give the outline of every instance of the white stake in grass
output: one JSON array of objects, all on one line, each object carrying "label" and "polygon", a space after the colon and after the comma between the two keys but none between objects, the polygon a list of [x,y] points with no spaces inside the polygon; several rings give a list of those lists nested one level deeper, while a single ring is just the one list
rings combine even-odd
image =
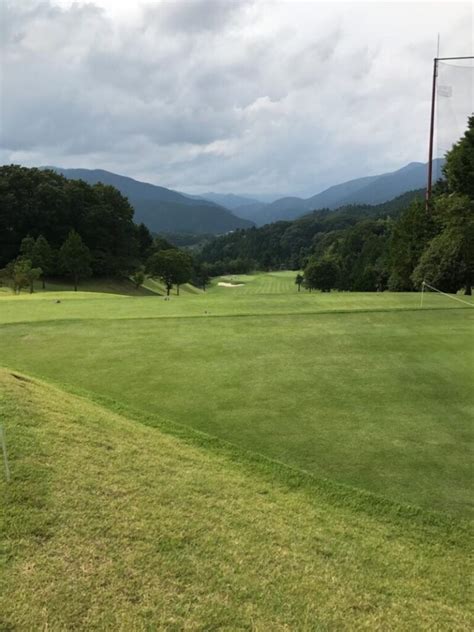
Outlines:
[{"label": "white stake in grass", "polygon": [[7,482],[10,482],[10,471],[8,461],[6,444],[5,435],[4,429],[2,425],[0,425],[0,439],[2,446],[3,458],[4,462],[5,474]]}]

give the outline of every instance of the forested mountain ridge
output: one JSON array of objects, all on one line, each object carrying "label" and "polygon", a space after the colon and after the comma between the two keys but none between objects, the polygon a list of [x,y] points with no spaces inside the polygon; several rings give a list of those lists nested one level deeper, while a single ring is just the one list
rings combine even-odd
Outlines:
[{"label": "forested mountain ridge", "polygon": [[221,234],[240,228],[248,228],[254,223],[236,216],[226,208],[210,201],[182,194],[176,191],[103,170],[77,169],[65,169],[58,167],[48,167],[67,178],[75,180],[81,179],[89,184],[96,184],[100,182],[113,186],[128,198],[135,211],[135,220],[146,225],[153,232]]},{"label": "forested mountain ridge", "polygon": [[[377,205],[390,200],[406,192],[424,187],[426,182],[427,164],[413,162],[396,171],[374,176],[362,177],[335,185],[307,199],[296,197],[287,197],[276,200],[270,204],[252,203],[233,208],[237,215],[252,220],[259,226],[276,221],[296,219],[308,212],[325,208],[333,209],[353,204],[364,204]],[[435,160],[433,170],[436,175],[440,171],[443,160]]]},{"label": "forested mountain ridge", "polygon": [[309,289],[363,291],[406,291],[419,290],[427,285],[443,292],[457,293],[462,287],[467,295],[471,295],[474,276],[474,115],[469,118],[467,131],[446,155],[442,170],[443,178],[437,181],[428,200],[424,200],[423,189],[412,191],[380,205],[347,205],[336,210],[326,209],[313,212],[294,221],[282,221],[221,237],[204,246],[200,258],[208,267],[210,274],[236,273],[257,269],[265,270],[289,268],[298,271],[296,282],[299,292],[302,285]]},{"label": "forested mountain ridge", "polygon": [[[113,186],[128,198],[135,211],[136,221],[144,223],[149,229],[156,233],[223,234],[235,230],[282,220],[293,220],[311,211],[327,208],[332,209],[355,204],[376,205],[390,200],[404,193],[424,186],[426,178],[426,165],[422,163],[411,163],[396,171],[374,176],[367,176],[338,184],[306,199],[295,197],[284,197],[267,204],[249,197],[230,194],[209,193],[201,196],[183,194],[176,191],[103,170],[50,168],[70,179],[81,179],[90,184],[102,182]],[[438,173],[443,162],[439,160],[434,163],[434,174]]]},{"label": "forested mountain ridge", "polygon": [[336,233],[352,227],[363,220],[377,221],[389,217],[394,218],[415,199],[424,199],[424,189],[418,189],[404,194],[382,204],[376,205],[348,205],[335,210],[327,208],[312,212],[292,221],[281,221],[250,229],[237,231],[231,234],[219,237],[204,246],[201,253],[201,259],[215,267],[216,274],[228,272],[228,265],[238,265],[249,268],[255,267],[262,269],[288,268],[297,270],[304,266],[305,261],[312,252],[316,239],[320,239],[321,235]]}]

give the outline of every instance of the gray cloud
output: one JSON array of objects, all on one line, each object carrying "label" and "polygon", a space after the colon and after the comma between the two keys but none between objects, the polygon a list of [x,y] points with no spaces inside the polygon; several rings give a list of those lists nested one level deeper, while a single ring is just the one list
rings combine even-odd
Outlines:
[{"label": "gray cloud", "polygon": [[239,15],[250,0],[242,0],[238,2],[230,0],[183,0],[179,2],[162,2],[146,7],[144,11],[144,17],[147,24],[156,23],[158,31],[164,30],[186,35],[199,33],[204,34],[214,31],[220,31],[235,20],[239,20]]},{"label": "gray cloud", "polygon": [[3,162],[104,168],[187,191],[282,192],[308,195],[341,180],[397,168],[412,160],[425,160],[433,34],[440,30],[445,54],[472,54],[472,11],[469,3],[380,4],[207,0],[183,2],[147,2],[132,15],[110,13],[120,5],[119,1],[95,0],[100,6],[56,0],[4,0],[1,6],[1,158]]}]

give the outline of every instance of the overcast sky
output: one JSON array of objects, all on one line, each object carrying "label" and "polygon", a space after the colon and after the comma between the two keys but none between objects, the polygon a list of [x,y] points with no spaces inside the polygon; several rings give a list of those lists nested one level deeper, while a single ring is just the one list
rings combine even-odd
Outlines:
[{"label": "overcast sky", "polygon": [[261,0],[233,0],[151,1],[92,0],[88,3],[53,0],[1,0],[1,163],[19,163],[27,166],[52,165],[67,167],[101,168],[187,192],[279,193],[309,196],[330,185],[352,178],[394,170],[411,161],[426,161],[432,60],[439,31],[442,56],[473,55],[473,11],[471,2],[332,3]]}]

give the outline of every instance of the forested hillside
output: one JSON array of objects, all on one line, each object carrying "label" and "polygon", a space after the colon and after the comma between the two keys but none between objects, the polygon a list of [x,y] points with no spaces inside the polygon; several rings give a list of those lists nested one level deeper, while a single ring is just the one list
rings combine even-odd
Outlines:
[{"label": "forested hillside", "polygon": [[408,291],[420,288],[424,280],[444,291],[455,292],[463,287],[469,295],[474,274],[474,116],[471,116],[467,132],[447,155],[443,169],[444,179],[436,184],[429,205],[424,202],[423,190],[413,191],[380,205],[344,206],[335,211],[328,209],[316,211],[292,222],[279,222],[222,236],[203,247],[200,260],[207,263],[212,274],[247,272],[254,268],[265,270],[287,268],[297,270],[305,268],[304,283],[309,288],[366,291],[385,290]]},{"label": "forested hillside", "polygon": [[336,210],[324,209],[313,212],[293,221],[280,221],[257,228],[238,231],[216,239],[206,245],[201,252],[201,259],[210,264],[213,273],[243,272],[256,268],[264,270],[277,269],[301,269],[305,264],[309,256],[320,249],[324,238],[333,240],[345,235],[349,238],[350,232],[369,232],[373,230],[377,233],[380,252],[386,250],[388,237],[387,226],[393,222],[395,217],[414,200],[423,198],[424,190],[419,190],[406,193],[388,202],[376,206],[366,205],[349,205]]},{"label": "forested hillside", "polygon": [[143,284],[147,276],[161,280],[168,294],[173,285],[179,286],[191,280],[204,287],[207,279],[199,265],[193,261],[190,255],[178,249],[161,236],[153,236],[145,225],[133,223],[134,210],[126,198],[113,186],[100,183],[91,185],[82,180],[70,180],[52,170],[33,169],[13,165],[0,167],[0,285],[9,285],[16,294],[27,288],[34,293],[35,282],[41,279],[44,289],[47,278],[69,278],[77,291],[79,280],[91,277],[131,278],[137,289]]},{"label": "forested hillside", "polygon": [[134,210],[126,198],[114,187],[102,184],[91,185],[79,180],[70,180],[51,170],[33,169],[13,165],[0,167],[0,268],[21,254],[22,241],[28,237],[36,239],[41,236],[47,243],[53,255],[58,252],[72,231],[78,234],[88,251],[87,263],[93,274],[114,276],[128,272],[134,268],[138,261],[145,258],[152,239],[146,227],[133,223]]},{"label": "forested hillside", "polygon": [[120,191],[129,201],[135,211],[136,221],[143,223],[153,232],[164,233],[222,234],[235,229],[250,227],[253,222],[236,216],[226,208],[209,200],[185,195],[173,190],[140,181],[103,170],[79,169],[65,169],[54,167],[53,169],[67,178],[75,180],[80,179],[92,185],[99,183],[111,185]]}]

